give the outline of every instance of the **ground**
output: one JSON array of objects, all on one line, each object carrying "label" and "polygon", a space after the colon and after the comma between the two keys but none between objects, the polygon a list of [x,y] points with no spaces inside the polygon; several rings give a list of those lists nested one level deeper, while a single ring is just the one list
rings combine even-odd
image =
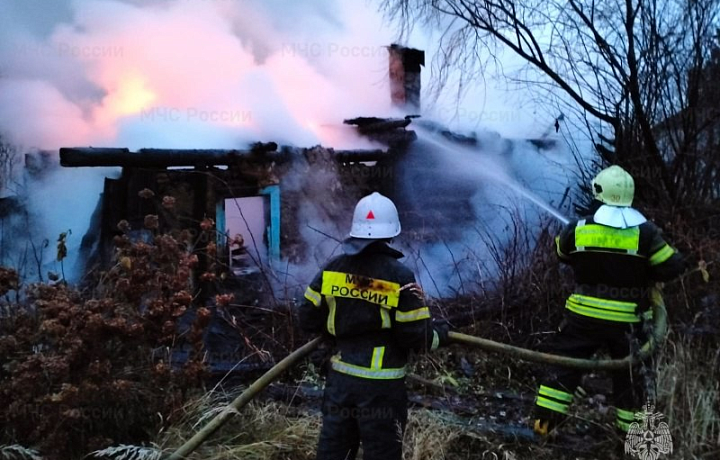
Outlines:
[{"label": "ground", "polygon": [[[589,396],[576,401],[573,414],[554,437],[540,440],[529,427],[534,399],[536,365],[506,360],[503,356],[487,354],[453,346],[434,355],[417,358],[414,363],[414,371],[408,378],[410,409],[410,419],[405,437],[405,459],[474,459],[511,460],[530,459],[581,460],[621,458],[624,441],[611,426],[615,415],[608,405],[609,378],[601,374],[589,374],[582,383]],[[319,428],[323,378],[311,360],[292,371],[284,381],[274,383],[216,438],[202,448],[199,458],[235,459],[240,458],[305,460],[313,458]],[[220,399],[227,402],[239,389],[230,383]]]}]

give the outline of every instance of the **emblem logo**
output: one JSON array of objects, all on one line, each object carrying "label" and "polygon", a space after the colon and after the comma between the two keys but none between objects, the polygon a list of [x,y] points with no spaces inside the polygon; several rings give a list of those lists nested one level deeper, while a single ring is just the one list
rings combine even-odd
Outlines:
[{"label": "emblem logo", "polygon": [[625,439],[625,453],[641,460],[656,460],[663,454],[669,454],[673,452],[673,443],[668,424],[659,420],[665,417],[659,412],[655,412],[655,406],[648,402],[643,412],[639,412],[635,414],[636,422],[631,423]]}]

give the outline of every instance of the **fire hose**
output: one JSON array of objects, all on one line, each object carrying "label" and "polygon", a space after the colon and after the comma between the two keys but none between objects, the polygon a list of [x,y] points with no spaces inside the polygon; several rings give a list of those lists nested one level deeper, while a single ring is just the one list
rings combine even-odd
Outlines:
[{"label": "fire hose", "polygon": [[308,355],[320,345],[323,340],[323,337],[317,337],[296,350],[271,368],[237,397],[204,427],[166,459],[169,460],[177,460],[184,459],[195,450],[223,425],[228,421],[230,417],[246,405],[265,388],[282,374]]},{"label": "fire hose", "polygon": [[455,332],[449,332],[449,339],[454,342],[479,348],[486,351],[502,353],[527,361],[585,370],[617,370],[627,368],[631,365],[645,360],[652,355],[657,348],[664,340],[667,330],[667,311],[660,290],[654,286],[649,294],[652,307],[653,324],[646,343],[641,346],[637,353],[631,354],[622,359],[610,360],[580,359],[539,352]]},{"label": "fire hose", "polygon": [[[654,324],[648,340],[637,353],[618,360],[602,360],[573,358],[534,351],[456,332],[449,332],[449,339],[455,343],[476,347],[486,351],[502,353],[522,360],[584,370],[616,370],[626,368],[651,356],[657,347],[662,342],[667,331],[667,312],[659,289],[655,288],[651,291],[651,299]],[[193,452],[236,413],[283,373],[308,355],[322,343],[323,337],[317,337],[293,352],[270,369],[251,385],[190,439],[166,459],[169,460],[179,460],[184,459]]]}]

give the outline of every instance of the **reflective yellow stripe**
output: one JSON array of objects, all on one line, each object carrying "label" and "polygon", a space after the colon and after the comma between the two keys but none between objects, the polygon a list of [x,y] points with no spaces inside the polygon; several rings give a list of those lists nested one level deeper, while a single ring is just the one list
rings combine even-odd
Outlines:
[{"label": "reflective yellow stripe", "polygon": [[567,299],[571,302],[584,306],[619,312],[630,313],[635,313],[637,307],[636,303],[632,302],[616,301],[577,294],[573,294]]},{"label": "reflective yellow stripe", "polygon": [[560,237],[558,236],[555,237],[556,252],[559,257],[563,259],[568,259],[569,257],[561,251],[560,246]]},{"label": "reflective yellow stripe", "polygon": [[340,272],[324,271],[321,292],[323,295],[363,300],[372,303],[387,307],[397,307],[399,302],[400,290],[400,285],[393,282]]},{"label": "reflective yellow stripe", "polygon": [[345,374],[363,378],[374,379],[397,379],[402,378],[406,375],[406,371],[405,367],[401,368],[374,369],[342,362],[338,356],[333,356],[331,359],[331,365],[334,370]]},{"label": "reflective yellow stripe", "polygon": [[669,259],[675,252],[673,248],[666,243],[662,248],[657,251],[650,257],[649,262],[651,266],[657,265],[662,263]]},{"label": "reflective yellow stripe", "polygon": [[319,307],[321,304],[321,294],[309,287],[308,286],[305,292],[304,297],[311,302],[314,306]]},{"label": "reflective yellow stripe", "polygon": [[609,321],[633,323],[640,322],[640,318],[636,315],[632,314],[609,311],[595,308],[582,306],[569,301],[566,304],[566,308],[571,311],[580,315],[586,316]]},{"label": "reflective yellow stripe", "polygon": [[374,347],[373,352],[371,363],[371,369],[382,369],[383,359],[384,359],[385,347]]},{"label": "reflective yellow stripe", "polygon": [[633,412],[617,408],[616,411],[616,416],[618,420],[626,421],[626,422],[630,423],[635,420],[635,416],[634,418],[635,413]]},{"label": "reflective yellow stripe", "polygon": [[440,341],[439,334],[438,335],[437,331],[433,330],[433,338],[431,346],[431,350],[436,350],[439,346]]},{"label": "reflective yellow stripe", "polygon": [[382,322],[381,328],[386,329],[388,329],[392,327],[391,318],[388,310],[384,308],[379,308]]},{"label": "reflective yellow stripe", "polygon": [[536,405],[557,412],[564,414],[567,414],[568,411],[570,406],[550,400],[541,396],[537,397]]},{"label": "reflective yellow stripe", "polygon": [[542,385],[541,385],[539,389],[539,394],[545,396],[551,397],[558,400],[569,403],[573,401],[573,394],[560,390],[555,389]]},{"label": "reflective yellow stripe", "polygon": [[401,311],[396,311],[395,319],[399,322],[409,322],[428,319],[431,317],[430,312],[428,307],[421,307],[421,308],[405,312]]},{"label": "reflective yellow stripe", "polygon": [[633,227],[625,229],[620,229],[594,224],[589,224],[575,227],[575,244],[578,250],[580,251],[587,247],[624,250],[636,253],[639,247],[640,232],[639,227]]},{"label": "reflective yellow stripe", "polygon": [[328,332],[332,335],[336,335],[335,329],[335,325],[336,303],[334,296],[326,296],[326,301],[329,308],[329,312],[327,320],[327,328]]}]

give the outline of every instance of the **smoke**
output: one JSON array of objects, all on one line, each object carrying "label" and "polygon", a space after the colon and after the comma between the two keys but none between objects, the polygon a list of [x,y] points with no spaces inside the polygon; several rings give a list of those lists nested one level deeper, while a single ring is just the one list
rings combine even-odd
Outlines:
[{"label": "smoke", "polygon": [[[340,124],[342,119],[365,114],[381,115],[390,113],[387,80],[387,56],[385,47],[392,39],[379,17],[363,4],[325,0],[294,2],[259,0],[234,1],[224,0],[75,0],[68,2],[29,1],[0,3],[0,135],[4,141],[21,147],[17,151],[56,150],[64,146],[184,148],[241,148],[251,142],[269,141],[298,146],[324,145],[339,148],[363,148],[372,145]],[[72,231],[70,254],[75,253],[102,189],[104,171],[62,169],[45,176],[42,183],[26,182],[33,214],[37,216],[36,238],[55,242],[58,229]]]},{"label": "smoke", "polygon": [[[384,116],[398,115],[389,105],[386,47],[396,36],[373,8],[363,2],[260,0],[74,0],[67,2],[0,2],[0,136],[27,151],[73,146],[146,148],[240,148],[250,142],[269,141],[305,147],[319,144],[336,148],[375,147],[339,122],[360,115]],[[544,200],[557,204],[568,182],[562,173],[568,154],[542,151],[525,142],[509,140],[496,133],[480,132],[477,156],[451,155],[419,142],[407,157],[407,172],[398,185],[406,197],[397,204],[402,212],[438,211],[432,221],[435,241],[407,232],[398,240],[408,255],[408,261],[432,295],[445,295],[477,288],[479,276],[485,279],[497,273],[492,258],[493,245],[506,241],[515,216],[530,226],[545,214],[487,174],[492,168],[537,193]],[[68,241],[70,258],[75,255],[109,171],[63,168],[46,175],[42,182],[28,182],[28,205],[37,217],[33,238],[54,242],[59,232],[73,231]],[[470,91],[462,104],[450,93],[428,105],[424,113],[461,130],[490,126],[509,137],[546,132],[554,120],[537,120],[532,111],[516,108],[499,92]],[[308,246],[310,261],[289,271],[302,284],[339,245],[332,239],[345,236],[354,203],[328,203],[325,187],[307,191],[300,201],[300,235]],[[435,54],[434,36],[416,30],[408,45],[425,49],[429,57]],[[427,204],[442,194],[463,204],[464,218],[455,218],[443,203]],[[47,250],[44,268],[57,270],[53,251]],[[419,175],[426,180],[421,190],[416,172],[432,163],[434,170]],[[419,220],[403,221],[404,229],[413,230]],[[337,179],[329,176],[313,183],[326,184]],[[431,72],[422,74],[425,88]]]},{"label": "smoke", "polygon": [[247,142],[269,140],[296,145],[312,145],[328,141],[325,125],[362,113],[383,114],[389,110],[384,82],[386,55],[383,47],[390,39],[367,9],[326,1],[304,2],[300,5],[254,0],[240,2],[192,0],[139,2],[111,0],[73,0],[66,8],[52,7],[45,15],[46,2],[31,1],[21,8],[15,1],[2,4],[3,16],[16,24],[3,30],[0,57],[5,64],[0,89],[0,127],[13,143],[50,150],[71,145],[146,147],[185,147],[191,139],[197,147],[234,148]]}]

